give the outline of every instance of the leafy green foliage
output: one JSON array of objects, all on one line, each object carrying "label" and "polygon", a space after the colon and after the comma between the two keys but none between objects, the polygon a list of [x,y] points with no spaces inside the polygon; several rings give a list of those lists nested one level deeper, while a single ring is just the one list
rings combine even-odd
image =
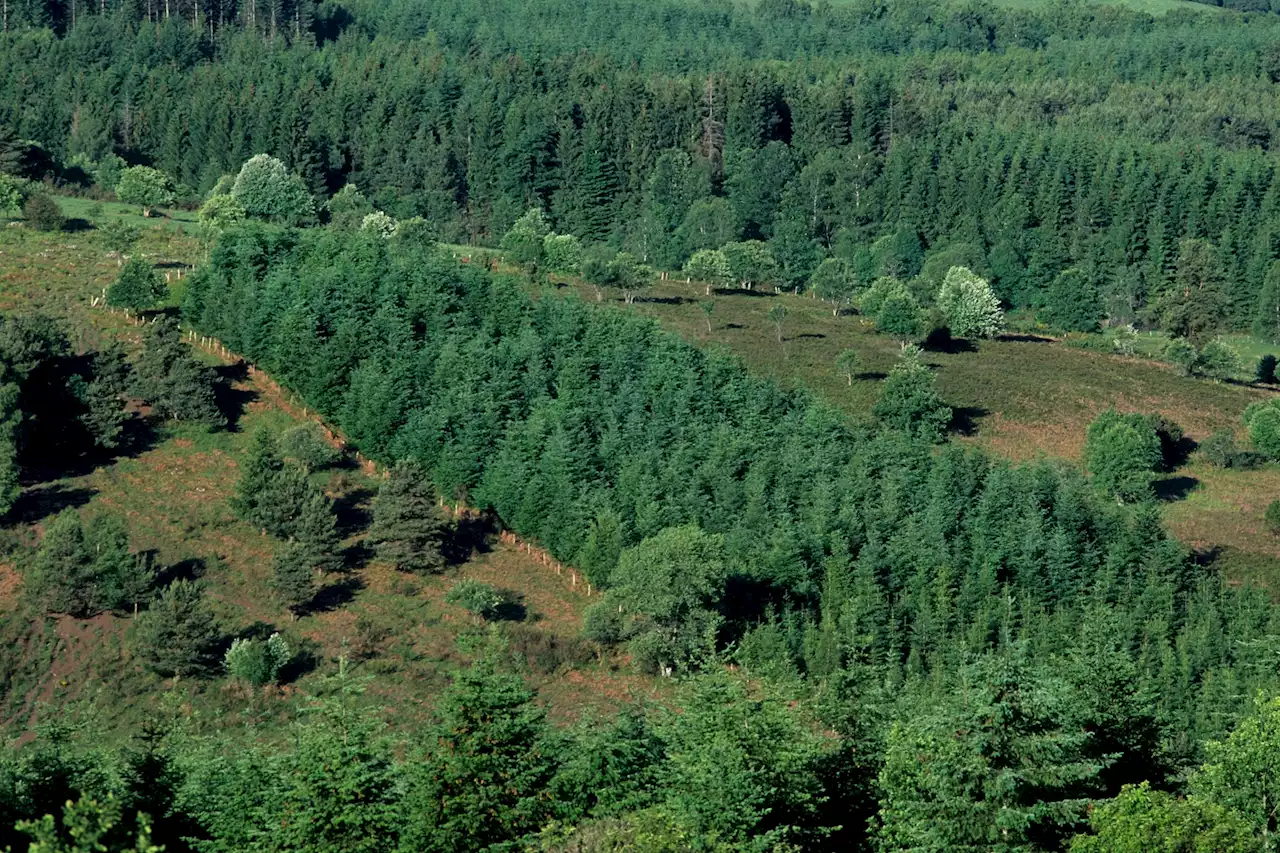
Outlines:
[{"label": "leafy green foliage", "polygon": [[1280,459],[1280,408],[1273,400],[1256,408],[1251,405],[1244,415],[1250,438],[1256,449],[1271,459]]},{"label": "leafy green foliage", "polygon": [[305,423],[287,429],[279,437],[280,453],[311,471],[322,470],[335,464],[339,458],[339,451],[329,442],[318,423]]},{"label": "leafy green foliage", "polygon": [[486,619],[492,619],[498,614],[505,601],[504,596],[492,585],[470,579],[463,579],[454,584],[445,595],[445,601],[465,609],[475,616]]},{"label": "leafy green foliage", "polygon": [[1277,384],[1277,379],[1276,375],[1277,361],[1276,356],[1268,353],[1260,357],[1255,368],[1255,381],[1262,384]]},{"label": "leafy green foliage", "polygon": [[1154,790],[1145,782],[1140,785],[1127,787],[1114,799],[1098,804],[1090,815],[1090,825],[1095,834],[1077,836],[1071,843],[1071,853],[1250,853],[1259,849],[1241,816],[1217,803],[1194,797],[1181,799],[1162,791]]},{"label": "leafy green foliage", "polygon": [[42,192],[33,192],[27,196],[22,209],[25,220],[32,227],[39,231],[50,232],[60,231],[65,227],[66,219],[56,201],[48,195]]},{"label": "leafy green foliage", "polygon": [[819,298],[832,304],[833,315],[838,316],[842,309],[853,302],[858,291],[858,281],[852,264],[840,258],[827,258],[815,269],[809,281],[809,287]]},{"label": "leafy green foliage", "polygon": [[941,441],[953,417],[953,411],[942,399],[936,389],[936,382],[932,371],[922,362],[918,348],[906,348],[899,362],[890,370],[873,410],[877,418],[887,426],[930,442]]},{"label": "leafy green foliage", "polygon": [[728,260],[723,252],[717,249],[701,249],[691,255],[684,265],[683,270],[688,277],[694,281],[705,283],[709,292],[712,288],[726,286],[732,279],[732,275]]},{"label": "leafy green foliage", "polygon": [[277,681],[283,668],[291,661],[293,654],[287,642],[276,631],[265,640],[238,638],[234,640],[224,656],[223,665],[228,674],[254,687],[260,687]]},{"label": "leafy green foliage", "polygon": [[137,818],[136,835],[116,843],[111,843],[122,829],[122,806],[116,797],[108,796],[103,802],[86,797],[64,804],[59,821],[50,813],[37,820],[19,821],[14,828],[32,838],[27,853],[162,853],[163,848],[152,844],[151,822],[148,816],[140,813]]},{"label": "leafy green foliage", "polygon": [[541,209],[532,207],[514,223],[511,228],[502,238],[501,247],[513,262],[523,265],[536,265],[542,258],[545,240],[550,235],[551,230]]},{"label": "leafy green foliage", "polygon": [[839,374],[845,376],[849,385],[852,386],[854,376],[860,366],[860,358],[855,350],[850,349],[843,351],[837,355],[835,362],[835,367]]},{"label": "leafy green foliage", "polygon": [[1142,499],[1148,495],[1153,473],[1160,466],[1163,457],[1159,435],[1147,417],[1139,414],[1122,414],[1113,409],[1109,409],[1097,417],[1088,427],[1085,445],[1085,463],[1099,488],[1121,500],[1130,501]]},{"label": "leafy green foliage", "polygon": [[[1277,818],[1280,813],[1280,770],[1273,759],[1280,747],[1280,698],[1267,701],[1259,700],[1253,714],[1243,719],[1224,741],[1206,744],[1207,762],[1192,781],[1192,791],[1238,814],[1252,831],[1255,841],[1261,841],[1264,848],[1273,846]],[[1231,827],[1231,821],[1226,821],[1223,828]]]},{"label": "leafy green foliage", "polygon": [[152,208],[167,206],[172,204],[175,198],[170,178],[159,170],[146,166],[136,166],[125,169],[121,174],[119,181],[115,188],[116,195],[123,203],[140,206],[148,217]]},{"label": "leafy green foliage", "polygon": [[1103,314],[1099,293],[1091,277],[1077,267],[1063,271],[1055,277],[1046,294],[1045,317],[1050,324],[1065,331],[1084,332],[1095,331]]},{"label": "leafy green foliage", "polygon": [[1003,327],[1004,317],[997,297],[987,281],[964,267],[952,267],[947,273],[937,297],[937,302],[944,314],[952,334],[962,338],[982,337],[987,338],[998,336]]},{"label": "leafy green foliage", "polygon": [[130,259],[124,266],[120,274],[107,291],[107,303],[112,306],[141,311],[153,307],[168,295],[168,290],[162,278],[150,263],[137,259]]},{"label": "leafy green foliage", "polygon": [[295,223],[305,220],[314,214],[314,202],[301,178],[289,172],[282,162],[266,154],[259,154],[251,158],[243,164],[231,188],[231,194],[247,216],[285,223]]}]

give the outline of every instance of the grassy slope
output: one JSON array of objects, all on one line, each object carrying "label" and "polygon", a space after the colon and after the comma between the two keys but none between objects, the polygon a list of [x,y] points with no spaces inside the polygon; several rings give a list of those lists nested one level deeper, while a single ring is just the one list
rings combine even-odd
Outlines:
[{"label": "grassy slope", "polygon": [[[237,463],[256,427],[283,429],[301,420],[301,410],[261,377],[241,376],[233,384],[243,410],[234,430],[214,433],[194,426],[165,430],[150,447],[95,469],[27,485],[22,506],[23,520],[0,533],[9,539],[35,543],[42,522],[63,505],[83,505],[86,515],[109,510],[127,518],[133,548],[156,550],[161,565],[201,574],[225,628],[235,634],[256,625],[277,627],[318,661],[318,667],[282,691],[249,698],[224,681],[178,687],[197,717],[209,723],[287,719],[294,704],[288,698],[330,669],[345,646],[362,644],[361,636],[385,634],[361,669],[373,677],[370,690],[397,723],[412,727],[452,669],[466,658],[456,639],[477,629],[470,616],[443,602],[443,594],[458,577],[474,577],[517,592],[527,613],[526,624],[513,625],[514,647],[537,651],[531,679],[558,718],[649,691],[648,680],[618,673],[610,665],[593,663],[590,651],[576,639],[586,595],[530,557],[491,538],[486,551],[434,578],[409,577],[374,562],[326,582],[329,608],[293,621],[272,601],[267,583],[273,542],[234,517],[225,501],[234,488]],[[12,622],[4,635],[20,637],[22,667],[0,706],[0,721],[16,731],[49,716],[42,703],[61,708],[90,704],[109,728],[152,712],[170,685],[146,674],[128,659],[127,619],[106,615],[90,620],[31,620],[21,606],[20,572],[8,564],[0,568],[0,619]],[[38,310],[65,317],[75,345],[90,348],[107,337],[137,344],[138,329],[122,317],[88,307],[89,299],[111,280],[117,268],[91,231],[46,236],[0,222],[0,310]],[[320,475],[339,506],[357,552],[362,521],[377,480],[352,466]],[[197,246],[166,223],[152,224],[135,253],[158,263],[179,263],[195,258]]]}]

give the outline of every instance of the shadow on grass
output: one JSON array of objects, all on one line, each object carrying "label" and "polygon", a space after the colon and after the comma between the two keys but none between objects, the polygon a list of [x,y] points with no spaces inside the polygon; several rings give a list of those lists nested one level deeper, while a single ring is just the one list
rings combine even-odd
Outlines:
[{"label": "shadow on grass", "polygon": [[812,339],[824,339],[828,336],[822,333],[802,333],[787,339],[789,340]]},{"label": "shadow on grass", "polygon": [[641,302],[653,304],[659,304],[677,306],[695,301],[696,300],[681,296],[674,296],[670,297],[637,297],[636,302]]},{"label": "shadow on grass", "polygon": [[1004,342],[1035,343],[1055,343],[1054,338],[1031,334],[1002,334],[995,339]]},{"label": "shadow on grass", "polygon": [[13,522],[32,524],[56,514],[67,508],[77,508],[86,504],[96,494],[96,490],[82,487],[71,487],[58,483],[39,486],[25,490],[10,510],[9,519]]},{"label": "shadow on grass", "polygon": [[487,514],[476,518],[463,517],[458,519],[441,549],[442,554],[449,565],[460,565],[472,559],[478,554],[488,553],[491,549],[489,540],[497,530],[496,518]]},{"label": "shadow on grass", "polygon": [[1184,499],[1201,484],[1197,478],[1186,476],[1174,476],[1158,480],[1153,483],[1153,489],[1158,499],[1162,501],[1171,502]]},{"label": "shadow on grass", "polygon": [[226,420],[228,432],[237,432],[239,421],[249,403],[258,398],[256,391],[235,387],[235,383],[245,380],[248,375],[248,366],[243,360],[229,365],[219,365],[213,369],[218,381],[215,387],[215,403]]},{"label": "shadow on grass", "polygon": [[340,533],[345,537],[367,528],[373,519],[369,504],[377,493],[373,488],[359,487],[347,491],[334,501],[334,508]]},{"label": "shadow on grass", "polygon": [[[195,581],[202,577],[207,572],[207,562],[202,558],[196,557],[186,559],[170,565],[164,566],[157,571],[155,585],[157,589],[161,589],[178,580]],[[157,555],[154,551],[150,552],[153,562]]]},{"label": "shadow on grass", "polygon": [[978,348],[974,343],[966,339],[952,337],[950,331],[944,327],[932,331],[923,343],[923,349],[929,352],[945,354],[957,354],[978,352]]},{"label": "shadow on grass", "polygon": [[528,617],[528,611],[521,593],[507,588],[502,588],[497,591],[502,600],[501,604],[492,612],[491,621],[499,621],[522,622]]},{"label": "shadow on grass", "polygon": [[63,225],[62,231],[70,233],[80,233],[94,230],[94,224],[87,220],[82,218],[68,218]]},{"label": "shadow on grass", "polygon": [[981,407],[954,407],[953,416],[948,428],[951,433],[964,436],[971,436],[977,433],[980,419],[990,414],[988,409]]},{"label": "shadow on grass", "polygon": [[357,576],[345,576],[320,588],[316,593],[307,608],[308,612],[314,613],[334,611],[353,600],[357,592],[364,588],[364,582]]},{"label": "shadow on grass", "polygon": [[723,326],[724,329],[739,330],[745,328],[744,324],[736,323],[728,323]]},{"label": "shadow on grass", "polygon": [[858,380],[871,381],[885,380],[888,375],[886,372],[878,371],[864,371],[854,375],[854,378]]},{"label": "shadow on grass", "polygon": [[713,290],[713,295],[720,296],[740,296],[756,298],[772,298],[779,294],[756,290],[749,290],[741,288],[717,288]]}]

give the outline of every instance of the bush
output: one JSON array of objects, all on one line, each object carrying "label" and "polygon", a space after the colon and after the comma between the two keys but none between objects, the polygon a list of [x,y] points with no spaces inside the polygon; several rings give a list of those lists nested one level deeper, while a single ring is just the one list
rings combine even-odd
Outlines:
[{"label": "bush", "polygon": [[1184,431],[1180,426],[1164,415],[1156,413],[1144,416],[1155,431],[1160,441],[1162,462],[1165,470],[1172,470],[1187,460],[1188,452]]},{"label": "bush", "polygon": [[47,194],[37,192],[29,195],[23,206],[23,211],[26,222],[32,227],[40,231],[49,232],[61,231],[64,227],[66,221],[56,201]]},{"label": "bush", "polygon": [[937,392],[933,372],[919,361],[918,352],[912,350],[907,352],[901,362],[891,370],[872,411],[885,425],[930,441],[940,441],[944,436],[954,413]]},{"label": "bush", "polygon": [[604,646],[614,646],[624,638],[624,623],[622,615],[611,601],[603,601],[586,609],[584,616],[583,635],[586,639]]},{"label": "bush", "polygon": [[1274,535],[1280,535],[1280,500],[1273,500],[1268,506],[1264,515],[1264,520],[1269,531]]},{"label": "bush", "polygon": [[109,288],[107,294],[107,305],[139,311],[151,308],[168,295],[167,286],[151,264],[137,259],[130,259],[124,266],[118,278]]},{"label": "bush", "polygon": [[292,658],[292,652],[287,643],[278,633],[273,633],[267,640],[243,639],[235,639],[224,657],[224,667],[230,675],[255,687],[260,687],[278,680],[280,672]]},{"label": "bush", "polygon": [[1236,459],[1240,451],[1236,444],[1234,434],[1231,430],[1226,429],[1216,432],[1200,444],[1200,453],[1209,464],[1217,468],[1226,469],[1235,467]]},{"label": "bush", "polygon": [[1256,448],[1271,459],[1280,459],[1280,409],[1275,405],[1264,405],[1255,411],[1249,421],[1249,432],[1251,440]]},{"label": "bush", "polygon": [[463,579],[455,584],[445,595],[445,602],[464,608],[479,618],[491,619],[499,614],[502,607],[506,602],[506,597],[491,585],[470,579]]},{"label": "bush", "polygon": [[1161,440],[1149,416],[1137,414],[1121,414],[1110,408],[1097,417],[1087,430],[1085,448],[1085,463],[1099,488],[1122,501],[1139,500],[1148,496],[1153,473],[1162,463]]},{"label": "bush", "polygon": [[1244,365],[1237,352],[1226,344],[1220,341],[1215,340],[1207,343],[1201,351],[1194,367],[1195,371],[1211,378],[1221,381],[1232,379],[1243,370]]},{"label": "bush", "polygon": [[319,426],[312,423],[299,425],[286,431],[280,437],[280,448],[284,456],[292,459],[311,471],[319,470],[333,465],[339,459],[339,453],[325,438]]},{"label": "bush", "polygon": [[1169,342],[1165,349],[1165,357],[1178,371],[1182,376],[1189,376],[1194,372],[1199,358],[1199,354],[1194,345],[1184,338],[1175,338]]},{"label": "bush", "polygon": [[1255,369],[1255,377],[1257,382],[1264,384],[1276,384],[1277,380],[1276,374],[1277,362],[1276,356],[1272,354],[1265,354],[1259,360]]}]

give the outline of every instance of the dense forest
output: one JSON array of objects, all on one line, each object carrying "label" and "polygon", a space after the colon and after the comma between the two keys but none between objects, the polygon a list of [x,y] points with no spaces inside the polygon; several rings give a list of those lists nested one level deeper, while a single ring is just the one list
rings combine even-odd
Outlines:
[{"label": "dense forest", "polygon": [[[0,0],[0,211],[21,207],[30,227],[56,232],[64,223],[50,192],[200,212],[201,262],[172,292],[150,263],[124,257],[139,237],[124,226],[103,230],[121,265],[103,305],[146,318],[138,352],[87,347],[43,315],[0,321],[0,511],[20,513],[23,485],[41,466],[96,463],[130,451],[146,424],[192,422],[229,430],[222,383],[186,343],[211,339],[267,373],[389,474],[372,506],[371,552],[403,572],[441,573],[447,532],[436,501],[469,506],[575,568],[601,593],[581,618],[584,639],[673,691],[661,701],[567,727],[550,724],[498,630],[473,632],[474,659],[433,702],[433,725],[414,734],[386,728],[345,653],[293,726],[195,726],[174,709],[117,741],[71,722],[48,722],[0,757],[0,844],[40,851],[612,850],[1243,851],[1279,850],[1280,612],[1272,590],[1226,581],[1213,559],[1166,534],[1149,480],[1188,452],[1180,427],[1161,416],[1105,411],[1088,431],[1085,468],[1056,459],[1017,464],[947,440],[953,419],[917,342],[998,335],[1007,310],[1062,331],[1161,329],[1209,376],[1219,333],[1249,329],[1267,341],[1280,337],[1279,21],[1263,0],[1151,16],[1111,6],[909,2],[443,2]],[[657,274],[679,270],[705,286],[807,290],[905,342],[872,410],[853,418],[815,394],[752,375],[738,358],[685,341],[646,318],[568,295],[547,272],[622,289],[627,307]],[[281,635],[223,643],[201,588],[130,552],[122,518],[84,520],[71,508],[44,522],[41,541],[8,543],[46,613],[132,615],[131,650],[156,677],[205,679],[220,671],[261,688],[293,658]],[[335,453],[321,439],[259,433],[241,465],[232,512],[278,543],[271,592],[296,617],[343,562],[333,501],[307,477]],[[1246,413],[1256,448],[1280,456],[1280,407],[1259,403]],[[450,593],[480,620],[502,605],[490,587],[460,583]],[[443,243],[492,250],[463,262]]]}]

